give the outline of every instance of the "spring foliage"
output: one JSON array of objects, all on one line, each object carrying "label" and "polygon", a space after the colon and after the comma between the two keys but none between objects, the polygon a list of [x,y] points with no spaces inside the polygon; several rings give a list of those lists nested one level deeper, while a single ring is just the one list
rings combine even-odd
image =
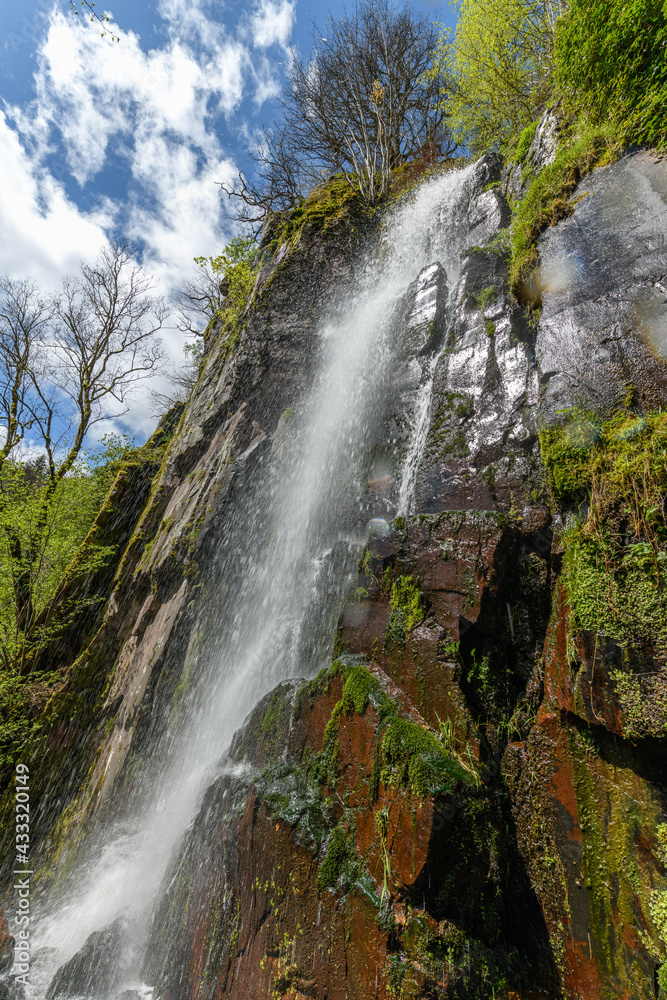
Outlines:
[{"label": "spring foliage", "polygon": [[555,52],[556,84],[563,97],[574,110],[596,121],[611,121],[627,140],[661,146],[667,142],[667,6],[659,0],[571,0],[569,11],[557,24]]},{"label": "spring foliage", "polygon": [[[60,615],[56,620],[43,614],[52,601],[69,565],[78,552],[77,572],[82,577],[94,572],[112,554],[108,547],[92,544],[79,551],[115,474],[118,459],[127,451],[128,441],[121,436],[107,435],[97,453],[89,454],[52,489],[43,459],[30,463],[4,462],[0,487],[0,661],[3,668],[11,672],[20,672],[33,655],[58,634],[67,623]],[[25,614],[25,604],[30,601],[30,616]],[[44,495],[50,493],[47,504]]]},{"label": "spring foliage", "polygon": [[561,9],[559,0],[549,3],[538,3],[531,0],[462,0],[452,45],[447,30],[442,34],[438,65],[447,64],[455,85],[451,96],[445,95],[453,136],[474,154],[504,145],[540,114],[550,95],[554,26],[555,20]]},{"label": "spring foliage", "polygon": [[225,326],[233,333],[237,330],[254,286],[256,272],[253,265],[256,252],[254,240],[238,236],[233,238],[220,254],[215,257],[198,256],[194,260],[199,267],[213,275],[217,282],[221,298],[215,302],[214,314],[216,318],[222,317]]}]

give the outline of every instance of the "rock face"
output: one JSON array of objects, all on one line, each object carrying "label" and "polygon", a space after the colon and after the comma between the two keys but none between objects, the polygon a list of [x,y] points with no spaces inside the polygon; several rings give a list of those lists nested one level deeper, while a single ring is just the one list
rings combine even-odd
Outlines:
[{"label": "rock face", "polygon": [[9,931],[9,926],[3,910],[0,907],[0,974],[9,968],[13,961],[15,940],[11,935]]},{"label": "rock face", "polygon": [[106,929],[92,933],[86,941],[82,949],[68,962],[59,969],[46,993],[46,1000],[79,996],[106,997],[113,993],[117,980],[120,953],[127,947],[127,928],[124,921],[119,919]]},{"label": "rock face", "polygon": [[546,419],[553,419],[558,410],[576,405],[582,409],[609,410],[621,403],[632,385],[638,403],[649,411],[664,405],[667,389],[667,310],[667,250],[664,215],[667,208],[667,163],[652,154],[640,152],[596,172],[580,184],[575,195],[576,207],[571,217],[545,233],[541,247],[542,306],[537,354],[541,387],[541,410]]},{"label": "rock face", "polygon": [[[541,238],[542,311],[538,323],[513,300],[508,289],[507,202],[497,186],[501,164],[490,156],[475,166],[467,193],[467,239],[457,276],[435,261],[419,273],[392,319],[387,398],[369,446],[385,473],[370,479],[363,502],[370,515],[385,503],[387,522],[371,536],[338,622],[333,663],[313,680],[289,680],[265,696],[240,727],[171,863],[151,923],[141,974],[160,1000],[275,997],[572,1000],[653,1000],[667,996],[667,745],[662,729],[630,731],[615,676],[633,670],[655,716],[663,706],[665,650],[633,650],[575,625],[562,570],[567,531],[577,511],[561,506],[548,487],[539,436],[574,407],[607,415],[620,405],[654,410],[667,402],[665,210],[667,166],[645,153],[635,153],[593,174],[577,188],[575,212]],[[270,457],[282,456],[290,409],[315,370],[314,317],[334,295],[363,241],[344,217],[328,238],[313,233],[296,249],[266,246],[256,297],[234,355],[210,341],[207,363],[121,563],[105,619],[73,669],[66,696],[72,709],[50,729],[44,764],[71,768],[71,784],[55,782],[49,794],[60,799],[60,824],[44,817],[44,857],[57,871],[66,847],[110,813],[121,815],[142,759],[165,747],[220,592],[245,568],[243,544],[228,576],[210,572],[206,601],[198,593],[198,570],[239,537],[265,479]],[[115,951],[95,935],[58,973],[48,997],[113,994],[118,983],[102,969],[91,978],[94,956]],[[394,519],[401,463],[416,440],[412,502]],[[553,131],[545,127],[534,138],[531,155],[536,170],[552,156]],[[84,722],[83,694],[94,681],[102,693],[94,721]],[[424,433],[414,436],[420,401]]]}]

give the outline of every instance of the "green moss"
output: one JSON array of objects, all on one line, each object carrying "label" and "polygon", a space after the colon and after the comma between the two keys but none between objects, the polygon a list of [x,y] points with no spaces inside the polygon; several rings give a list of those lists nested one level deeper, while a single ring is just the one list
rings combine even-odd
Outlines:
[{"label": "green moss", "polygon": [[[556,502],[582,504],[587,498],[591,510],[583,521],[575,522],[565,533],[564,578],[576,628],[599,632],[624,646],[655,647],[659,661],[667,660],[667,530],[662,501],[667,489],[667,414],[657,413],[638,418],[623,411],[603,422],[589,414],[574,413],[566,425],[543,432],[540,440],[551,491]],[[637,720],[639,692],[618,674],[617,687],[628,712]]]},{"label": "green moss", "polygon": [[322,233],[335,223],[345,217],[359,218],[370,212],[359,196],[342,174],[337,174],[326,182],[316,187],[296,208],[286,215],[276,229],[271,243],[276,248],[286,243],[293,247],[298,244],[306,232],[316,231]]},{"label": "green moss", "polygon": [[498,289],[492,285],[483,289],[479,292],[471,296],[471,304],[475,307],[483,311],[498,297]]},{"label": "green moss", "polygon": [[451,756],[433,732],[410,720],[392,714],[386,721],[380,745],[380,774],[382,782],[393,787],[404,787],[417,797],[422,799],[429,795],[443,795],[449,792],[456,781],[468,783],[471,777]]},{"label": "green moss", "polygon": [[387,991],[391,997],[398,999],[403,997],[404,991],[404,983],[409,966],[398,953],[390,956],[389,967],[387,975]]},{"label": "green moss", "polygon": [[332,831],[327,844],[325,854],[320,864],[316,879],[317,889],[321,892],[327,889],[340,888],[346,891],[356,880],[358,866],[355,849],[348,836],[340,826],[336,826]]},{"label": "green moss", "polygon": [[496,324],[491,321],[486,321],[485,328],[486,336],[490,338],[495,335],[496,329]]},{"label": "green moss", "polygon": [[569,198],[579,181],[595,167],[610,162],[620,154],[620,146],[612,129],[606,126],[587,127],[578,134],[566,140],[560,148],[553,163],[544,167],[532,182],[525,196],[518,205],[511,228],[512,246],[512,256],[510,270],[511,289],[524,300],[528,293],[524,287],[538,262],[537,239],[544,230],[568,215],[575,209]]},{"label": "green moss", "polygon": [[273,692],[269,705],[261,719],[260,726],[260,732],[265,744],[265,753],[269,756],[275,756],[281,753],[285,733],[288,727],[292,707],[289,687],[281,685]]},{"label": "green moss", "polygon": [[383,651],[387,652],[393,649],[401,649],[405,647],[406,636],[423,620],[425,613],[421,605],[421,595],[417,584],[413,577],[407,577],[401,576],[393,583],[390,598],[391,612],[384,639]]},{"label": "green moss", "polygon": [[667,868],[667,824],[663,823],[658,825],[656,832],[658,845],[657,854],[660,861]]},{"label": "green moss", "polygon": [[448,456],[459,457],[466,457],[469,453],[466,436],[461,429],[460,421],[469,419],[474,413],[474,402],[471,396],[460,392],[446,391],[440,395],[437,408],[432,419],[427,449],[429,457],[436,458]]}]

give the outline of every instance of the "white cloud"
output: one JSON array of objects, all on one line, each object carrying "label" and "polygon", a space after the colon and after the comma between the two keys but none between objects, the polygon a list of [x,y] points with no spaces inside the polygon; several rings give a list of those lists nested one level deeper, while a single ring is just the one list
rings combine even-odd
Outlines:
[{"label": "white cloud", "polygon": [[289,42],[290,34],[295,18],[295,11],[294,4],[288,0],[280,0],[279,4],[271,0],[260,0],[260,8],[252,15],[251,24],[253,43],[256,47],[265,48],[276,44],[286,48]]},{"label": "white cloud", "polygon": [[[94,258],[108,233],[120,231],[143,246],[145,263],[158,278],[162,292],[169,293],[190,276],[192,256],[217,252],[233,232],[216,182],[235,178],[237,169],[223,144],[225,127],[248,131],[248,123],[237,119],[243,99],[252,98],[255,107],[278,92],[280,65],[270,47],[286,47],[294,18],[294,0],[262,0],[248,17],[234,0],[223,8],[241,22],[235,27],[207,17],[208,0],[160,0],[159,12],[167,24],[163,44],[146,51],[138,35],[124,26],[120,45],[102,39],[94,26],[54,9],[37,56],[34,101],[0,115],[0,270],[40,278],[43,273],[54,286],[59,274],[75,271],[81,258]],[[145,390],[134,405],[128,422],[145,433],[153,421]],[[183,338],[177,331],[164,332],[165,349],[172,362],[180,356]],[[112,162],[116,172],[107,193],[99,180]],[[81,188],[80,206],[66,192],[72,176]],[[64,169],[60,181],[52,175],[57,156]],[[217,2],[210,9],[218,19],[222,10]]]},{"label": "white cloud", "polygon": [[104,231],[113,225],[113,215],[106,209],[84,215],[67,197],[61,184],[29,158],[19,141],[16,131],[11,128],[4,113],[0,110],[0,191],[4,193],[0,200],[0,272],[21,275],[29,274],[53,287],[58,273],[67,273],[75,270],[81,260],[94,258],[105,239]]}]

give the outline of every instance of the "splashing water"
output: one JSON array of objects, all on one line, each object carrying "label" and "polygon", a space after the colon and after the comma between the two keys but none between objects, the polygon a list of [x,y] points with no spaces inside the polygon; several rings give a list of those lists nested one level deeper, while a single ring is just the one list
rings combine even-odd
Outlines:
[{"label": "splashing water", "polygon": [[[328,662],[342,600],[355,571],[369,518],[376,514],[363,499],[377,431],[377,415],[385,404],[391,358],[390,326],[400,299],[424,267],[439,260],[447,274],[450,296],[458,280],[460,253],[466,237],[471,168],[446,173],[422,185],[408,203],[395,210],[385,224],[383,257],[368,260],[353,284],[345,307],[322,323],[318,332],[319,374],[290,432],[288,454],[270,462],[261,475],[252,511],[238,512],[220,545],[217,570],[225,584],[217,590],[216,617],[222,624],[193,660],[194,681],[188,693],[178,732],[156,751],[137,787],[132,819],[124,819],[122,830],[109,824],[94,854],[72,874],[64,892],[53,898],[40,915],[33,940],[36,963],[30,993],[42,998],[54,971],[80,949],[92,931],[104,928],[123,914],[131,923],[134,946],[123,953],[123,988],[137,988],[144,933],[172,855],[197,810],[203,792],[243,718],[264,694],[285,678],[312,675]],[[431,390],[436,359],[432,359],[410,418],[412,427],[399,488],[399,513],[408,511],[428,428]]]}]

